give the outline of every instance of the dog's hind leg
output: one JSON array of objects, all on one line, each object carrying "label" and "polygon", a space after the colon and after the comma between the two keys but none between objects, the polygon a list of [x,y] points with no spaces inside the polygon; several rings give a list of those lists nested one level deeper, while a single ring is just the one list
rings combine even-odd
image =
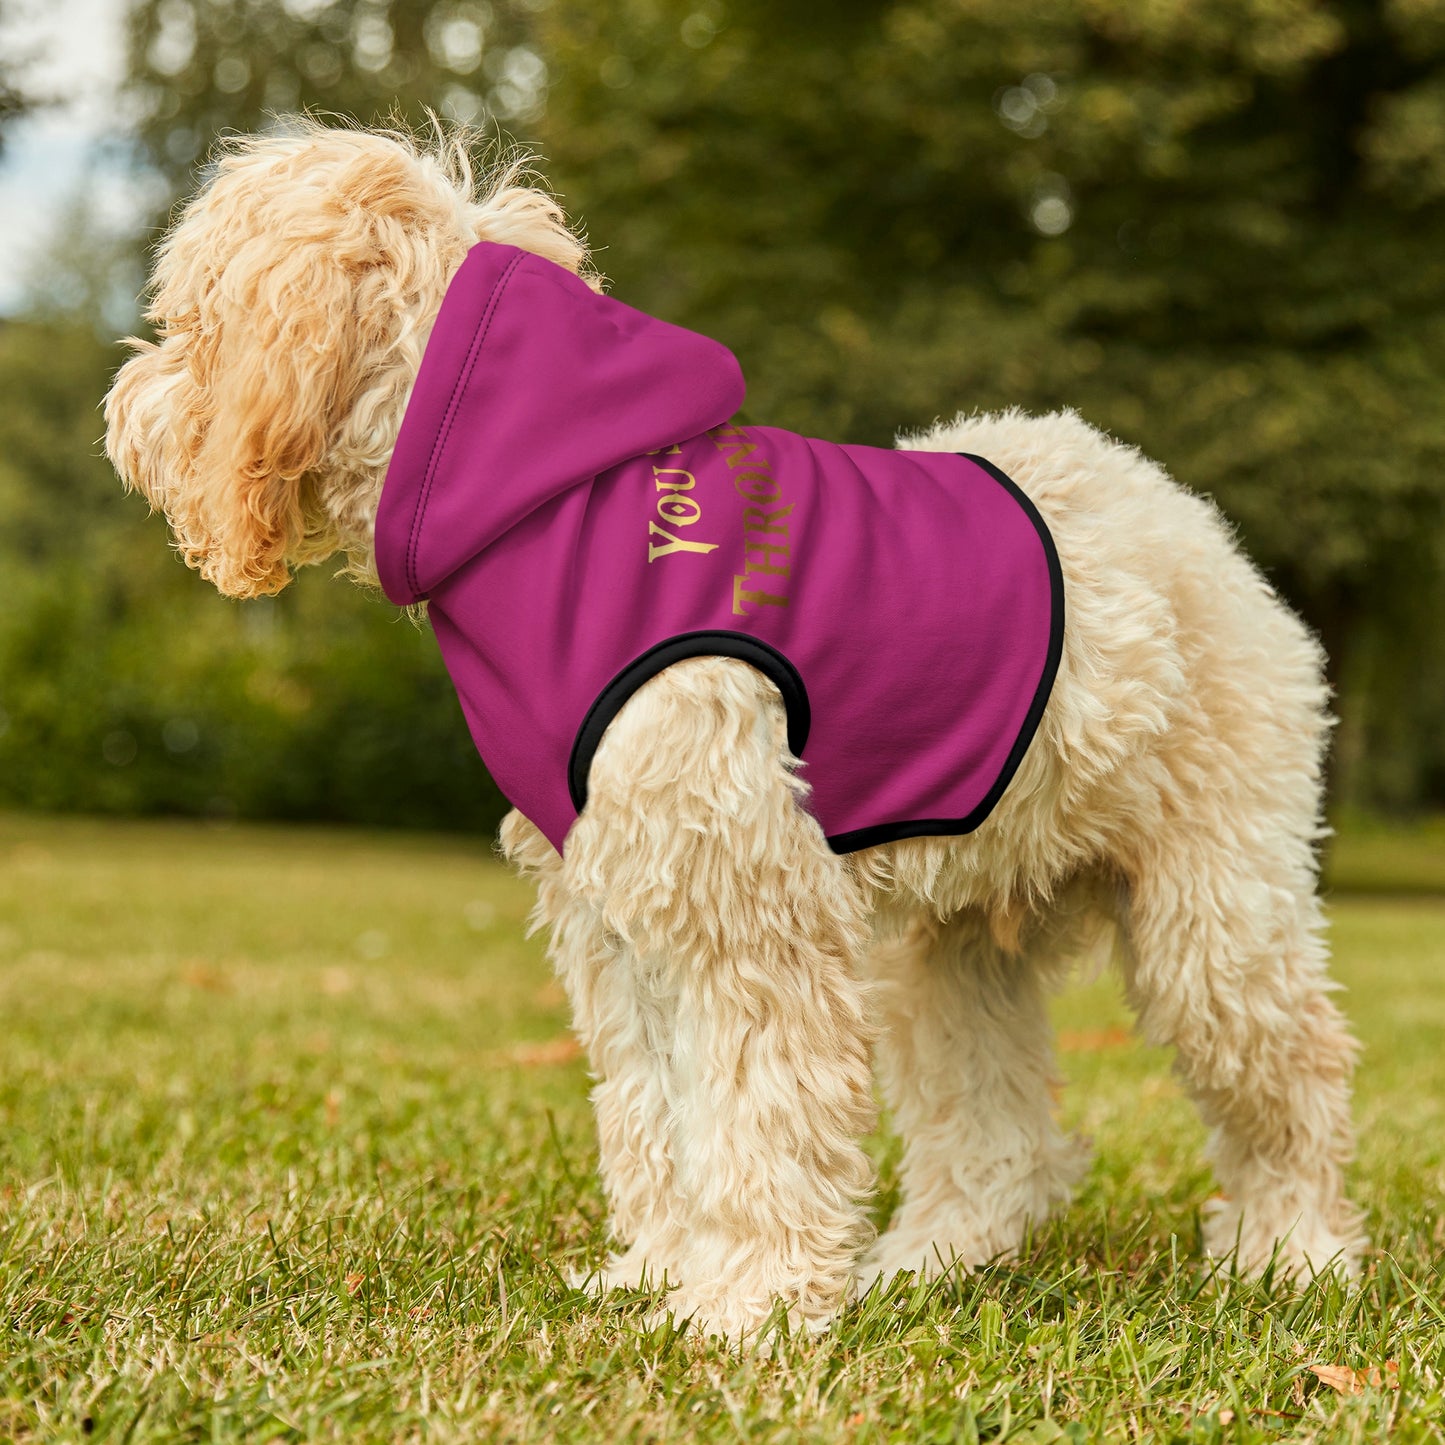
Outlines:
[{"label": "dog's hind leg", "polygon": [[1298,839],[1261,848],[1263,829],[1241,828],[1225,838],[1183,828],[1152,840],[1131,883],[1127,985],[1147,1039],[1176,1049],[1178,1068],[1213,1132],[1210,1152],[1225,1199],[1206,1220],[1205,1247],[1216,1256],[1236,1252],[1240,1270],[1260,1274],[1278,1248],[1278,1266],[1284,1273],[1355,1270],[1363,1241],[1356,1212],[1344,1196],[1343,1169],[1353,1149],[1348,1084],[1356,1048],[1332,999],[1307,843]]},{"label": "dog's hind leg", "polygon": [[866,937],[863,898],[850,869],[828,848],[817,823],[797,805],[800,787],[790,770],[781,705],[771,684],[745,664],[718,658],[676,664],[640,689],[611,724],[592,765],[587,808],[567,839],[565,871],[575,895],[591,901],[606,928],[646,963],[635,975],[642,997],[634,1007],[656,1021],[653,1042],[666,1096],[666,1150],[678,1225],[667,1308],[677,1321],[735,1340],[757,1333],[780,1300],[797,1327],[823,1327],[851,1292],[853,1267],[870,1234],[864,1204],[873,1175],[861,1142],[874,1119],[864,987],[854,970]]},{"label": "dog's hind leg", "polygon": [[956,1265],[971,1269],[1015,1251],[1030,1220],[1039,1221],[1069,1197],[1088,1160],[1085,1147],[1061,1133],[1054,1119],[1051,1100],[1052,1036],[1046,1010],[1046,989],[1060,966],[1039,947],[1005,951],[995,940],[982,913],[963,913],[946,924],[916,922],[902,938],[878,945],[872,957],[884,1024],[877,1051],[884,1094],[904,1143],[901,1207],[862,1268],[861,1286],[910,1270],[932,1275]]}]

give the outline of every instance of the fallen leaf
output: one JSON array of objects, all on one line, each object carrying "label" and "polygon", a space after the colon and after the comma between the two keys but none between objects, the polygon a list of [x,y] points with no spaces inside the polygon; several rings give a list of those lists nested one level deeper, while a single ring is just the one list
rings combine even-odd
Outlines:
[{"label": "fallen leaf", "polygon": [[353,1296],[357,1294],[365,1280],[364,1273],[350,1273],[345,1276],[344,1284],[348,1295]]},{"label": "fallen leaf", "polygon": [[564,1035],[554,1039],[538,1043],[519,1044],[505,1051],[501,1057],[501,1062],[524,1067],[540,1067],[567,1064],[582,1056],[582,1047],[572,1035]]},{"label": "fallen leaf", "polygon": [[218,993],[230,992],[231,986],[230,981],[222,971],[203,960],[193,959],[186,962],[181,974],[181,981],[188,986],[201,990]]},{"label": "fallen leaf", "polygon": [[1368,1388],[1378,1388],[1399,1389],[1397,1361],[1387,1361],[1383,1370],[1373,1366],[1365,1369],[1319,1364],[1311,1365],[1310,1369],[1323,1384],[1343,1395],[1360,1395]]},{"label": "fallen leaf", "polygon": [[1132,1046],[1136,1041],[1135,1036],[1127,1029],[1115,1026],[1103,1030],[1087,1031],[1061,1031],[1057,1037],[1057,1044],[1060,1051],[1079,1052],[1107,1051]]}]

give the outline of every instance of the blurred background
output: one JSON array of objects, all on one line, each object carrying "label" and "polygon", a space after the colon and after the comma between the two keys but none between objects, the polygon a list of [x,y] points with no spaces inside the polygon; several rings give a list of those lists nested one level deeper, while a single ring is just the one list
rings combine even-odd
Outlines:
[{"label": "blurred background", "polygon": [[1217,500],[1274,583],[1325,640],[1341,720],[1331,769],[1339,812],[1404,815],[1445,808],[1445,2],[1436,0],[610,0],[0,0],[0,806],[110,813],[311,819],[469,829],[492,826],[505,806],[476,759],[431,638],[319,567],[276,600],[228,603],[178,563],[140,499],[124,497],[101,452],[99,403],[137,316],[146,255],[174,201],[191,190],[217,133],[263,127],[295,108],[421,122],[426,107],[532,149],[621,299],[727,342],[749,376],[748,416],[822,436],[878,444],[959,409],[1072,406]]}]

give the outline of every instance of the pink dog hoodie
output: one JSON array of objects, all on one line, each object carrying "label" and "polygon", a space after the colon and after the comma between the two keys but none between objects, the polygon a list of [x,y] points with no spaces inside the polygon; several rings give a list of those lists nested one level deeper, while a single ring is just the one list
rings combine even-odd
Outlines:
[{"label": "pink dog hoodie", "polygon": [[472,250],[450,286],[420,367],[383,490],[376,526],[377,567],[387,597],[401,606],[423,599],[476,744],[500,789],[559,849],[586,800],[590,762],[609,722],[639,685],[674,662],[699,655],[744,659],[777,684],[787,711],[789,747],[804,761],[812,811],[838,853],[910,836],[968,833],[985,819],[1012,778],[1036,730],[1059,663],[1063,629],[1063,583],[1051,538],[1032,502],[981,457],[839,445],[733,420],[746,393],[738,362],[724,346],[596,294],[564,268],[511,247],[483,242]]}]

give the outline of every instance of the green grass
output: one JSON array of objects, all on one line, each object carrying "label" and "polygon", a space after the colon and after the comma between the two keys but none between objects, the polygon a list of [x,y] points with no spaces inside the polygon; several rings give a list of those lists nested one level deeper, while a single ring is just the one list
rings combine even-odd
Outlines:
[{"label": "green grass", "polygon": [[[1067,1120],[1094,1137],[1099,1158],[1075,1205],[1034,1239],[1018,1266],[867,1300],[819,1342],[785,1342],[765,1360],[642,1327],[643,1297],[596,1302],[568,1287],[567,1270],[602,1250],[602,1217],[583,1067],[565,1056],[566,1009],[535,944],[521,939],[529,893],[474,843],[400,836],[0,818],[0,1440],[695,1440],[700,1441],[1443,1440],[1442,1196],[1445,1192],[1445,900],[1334,897],[1334,939],[1350,1012],[1366,1045],[1357,1088],[1362,1150],[1353,1181],[1377,1242],[1361,1289],[1268,1290],[1216,1281],[1198,1259],[1198,1207],[1213,1186],[1200,1162],[1201,1130],[1159,1055],[1121,1037],[1128,1016],[1107,982],[1072,992],[1059,1003]],[[1316,1380],[1311,1364],[1385,1368],[1399,1385],[1342,1398]],[[886,1201],[894,1153],[881,1143]]]},{"label": "green grass", "polygon": [[1398,895],[1445,894],[1445,816],[1428,817],[1407,823],[1374,819],[1364,815],[1352,815],[1337,821],[1338,831],[1329,848],[1326,872],[1326,885],[1340,891]]}]

